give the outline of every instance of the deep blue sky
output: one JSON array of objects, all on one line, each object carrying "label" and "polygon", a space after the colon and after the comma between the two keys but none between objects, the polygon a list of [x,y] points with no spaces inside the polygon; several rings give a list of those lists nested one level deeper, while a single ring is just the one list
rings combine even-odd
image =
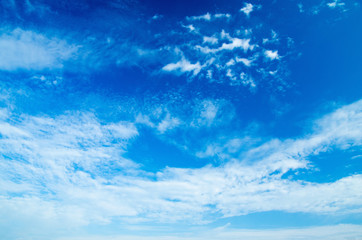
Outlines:
[{"label": "deep blue sky", "polygon": [[0,3],[0,212],[0,239],[55,239],[59,240],[102,239],[200,239],[271,239],[310,239],[345,239],[349,236],[358,239],[362,237],[361,193],[362,175],[362,82],[362,13],[358,0],[242,1],[201,0],[197,1],[138,1],[134,0],[80,1],[4,0]]}]

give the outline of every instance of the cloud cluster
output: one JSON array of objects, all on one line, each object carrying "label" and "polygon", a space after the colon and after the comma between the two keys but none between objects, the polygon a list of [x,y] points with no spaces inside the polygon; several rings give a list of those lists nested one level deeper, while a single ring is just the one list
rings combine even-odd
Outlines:
[{"label": "cloud cluster", "polygon": [[309,2],[301,2],[297,4],[298,8],[299,8],[299,12],[304,13],[315,15],[317,15],[324,11],[338,11],[342,13],[344,13],[357,8],[360,6],[360,2],[353,0],[323,0],[321,1],[316,1],[318,2],[313,1]]},{"label": "cloud cluster", "polygon": [[[314,132],[299,139],[272,140],[257,147],[252,147],[238,158],[231,159],[227,157],[227,153],[235,153],[244,143],[240,140],[230,140],[225,147],[217,149],[213,152],[225,152],[227,163],[217,167],[208,165],[201,168],[166,168],[155,174],[141,171],[138,164],[122,156],[131,140],[140,134],[133,122],[123,122],[103,125],[90,113],[69,113],[55,118],[25,115],[15,116],[2,108],[0,149],[2,158],[0,179],[1,203],[1,215],[21,222],[36,211],[38,221],[61,221],[65,219],[72,219],[72,223],[82,225],[90,222],[107,223],[116,218],[138,221],[146,221],[173,222],[187,219],[199,223],[212,220],[215,216],[222,217],[238,216],[251,213],[276,210],[290,212],[327,213],[360,213],[362,192],[360,187],[362,183],[362,176],[358,174],[345,177],[334,182],[326,183],[316,183],[283,178],[285,173],[310,167],[307,157],[316,155],[329,149],[341,148],[345,149],[362,145],[362,100],[344,107],[318,120]],[[217,109],[211,102],[204,102],[204,109],[200,114],[208,121],[215,117]],[[207,150],[206,154],[213,155],[212,150]],[[158,127],[163,131],[162,123]]]},{"label": "cloud cluster", "polygon": [[[175,55],[174,60],[163,66],[162,71],[170,73],[183,74],[187,74],[192,78],[197,77],[211,82],[226,83],[232,85],[243,85],[251,89],[255,89],[258,85],[267,79],[276,79],[282,83],[284,80],[285,69],[283,57],[287,57],[290,53],[288,49],[291,45],[292,40],[286,37],[282,38],[273,30],[263,28],[263,21],[258,25],[251,26],[243,20],[245,16],[227,14],[225,18],[217,18],[212,14],[208,13],[202,16],[186,17],[187,24],[180,23],[184,27],[171,34],[172,41],[167,41],[169,48],[174,49]],[[240,10],[249,17],[251,11],[261,9],[251,4],[247,4]],[[283,49],[283,56],[281,56],[279,49]],[[179,38],[184,39],[180,44]],[[162,37],[167,39],[167,35]]]}]

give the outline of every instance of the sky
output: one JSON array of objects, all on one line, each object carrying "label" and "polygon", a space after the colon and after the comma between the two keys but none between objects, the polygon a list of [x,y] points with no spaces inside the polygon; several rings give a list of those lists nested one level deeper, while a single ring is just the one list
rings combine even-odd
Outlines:
[{"label": "sky", "polygon": [[43,0],[0,0],[0,238],[8,240],[171,240],[278,239],[362,239],[362,7],[359,0],[197,0],[76,0],[49,1]]}]

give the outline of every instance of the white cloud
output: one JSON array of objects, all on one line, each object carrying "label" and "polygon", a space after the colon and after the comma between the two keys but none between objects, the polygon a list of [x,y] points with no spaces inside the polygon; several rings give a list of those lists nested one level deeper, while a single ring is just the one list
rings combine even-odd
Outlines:
[{"label": "white cloud", "polygon": [[[70,219],[77,225],[83,225],[91,222],[101,224],[112,222],[115,217],[120,221],[138,221],[147,220],[161,222],[171,222],[186,220],[201,224],[205,220],[213,219],[210,215],[219,214],[224,217],[238,216],[255,212],[276,211],[334,214],[362,213],[362,175],[358,174],[344,177],[334,182],[318,183],[283,178],[284,173],[310,167],[307,158],[335,148],[345,149],[362,145],[362,100],[343,107],[317,120],[314,131],[298,139],[272,140],[246,151],[239,158],[237,154],[245,141],[234,137],[223,144],[211,145],[210,150],[206,149],[205,156],[223,155],[226,163],[219,167],[207,166],[195,169],[185,168],[166,168],[155,174],[140,171],[137,164],[122,157],[130,138],[139,133],[131,122],[123,122],[111,124],[101,124],[97,118],[88,113],[69,113],[55,118],[38,116],[2,114],[1,127],[0,151],[2,156],[0,182],[1,203],[0,214],[6,219],[10,219],[26,225],[28,218],[36,212],[35,216],[38,222],[54,222],[54,226]],[[207,121],[214,121],[218,111],[215,103],[205,103],[201,116]],[[157,126],[159,131],[166,131],[179,122],[167,114]]]},{"label": "white cloud", "polygon": [[358,155],[351,157],[351,159],[355,159],[362,158],[362,155]]},{"label": "white cloud", "polygon": [[255,88],[256,88],[256,84],[251,76],[243,72],[241,72],[239,76],[239,79],[233,79],[235,80],[235,84],[239,84],[239,85],[241,84],[245,86],[248,86],[251,90]]},{"label": "white cloud", "polygon": [[232,80],[236,80],[235,76],[231,69],[227,69],[226,76],[230,78]]},{"label": "white cloud", "polygon": [[203,39],[203,43],[216,44],[218,43],[218,38],[214,37],[210,37],[204,36]]},{"label": "white cloud", "polygon": [[207,69],[207,73],[206,76],[208,79],[212,79],[213,73],[213,71],[209,69],[208,71]]},{"label": "white cloud", "polygon": [[157,20],[163,18],[163,15],[155,14],[151,19],[153,20]]},{"label": "white cloud", "polygon": [[211,19],[211,14],[209,13],[205,13],[207,14],[199,16],[187,17],[188,20],[201,20],[210,21]]},{"label": "white cloud", "polygon": [[303,5],[302,3],[298,3],[297,5],[300,13],[303,13],[304,12]]},{"label": "white cloud", "polygon": [[314,15],[316,15],[320,13],[324,8],[329,9],[340,10],[341,12],[345,12],[352,8],[360,6],[358,5],[360,4],[356,1],[355,1],[345,0],[347,1],[341,0],[328,0],[330,1],[324,0],[326,1],[320,1],[319,4],[312,6],[308,9],[306,6],[305,11],[306,12],[308,12]]},{"label": "white cloud", "polygon": [[171,107],[172,111],[166,106],[162,106],[148,109],[148,113],[144,114],[138,114],[135,121],[136,124],[140,124],[157,130],[157,132],[162,134],[168,131],[176,128],[182,132],[189,128],[190,134],[198,128],[207,127],[213,127],[220,125],[228,124],[230,120],[234,117],[234,110],[230,102],[222,99],[205,99],[196,102],[190,106],[186,106],[190,114],[180,116],[178,110]]},{"label": "white cloud", "polygon": [[[172,71],[175,73],[183,73],[187,68],[194,75],[207,81],[222,84],[227,84],[233,86],[241,86],[243,85],[253,92],[257,90],[255,87],[257,83],[267,80],[278,79],[278,81],[272,81],[279,85],[277,89],[281,90],[288,85],[282,84],[278,84],[285,81],[280,81],[288,71],[283,71],[286,67],[285,62],[269,61],[258,61],[263,59],[270,60],[282,58],[278,53],[279,48],[281,44],[285,44],[286,60],[290,55],[286,50],[293,47],[289,42],[283,41],[284,37],[278,35],[276,31],[269,29],[265,29],[265,24],[247,28],[237,20],[239,18],[221,14],[209,14],[211,13],[195,17],[199,20],[210,17],[210,21],[192,21],[192,31],[186,31],[183,29],[178,32],[176,27],[174,34],[167,35],[171,38],[166,42],[171,43],[170,47],[166,48],[167,52],[172,48],[182,49],[182,54],[176,53],[177,57],[183,57],[184,60],[176,63],[163,62],[163,71]],[[243,78],[239,77],[243,72],[248,72],[248,78]],[[253,10],[260,9],[261,5],[253,5]],[[279,70],[272,75],[268,73],[277,69]],[[268,46],[261,46],[262,40]],[[183,22],[179,22],[181,26],[186,27]],[[217,18],[218,24],[212,22]],[[235,31],[230,31],[231,26],[233,30],[235,25]],[[177,41],[170,39],[177,37]],[[245,67],[251,68],[246,71]],[[178,42],[173,45],[172,42]]]},{"label": "white cloud", "polygon": [[204,107],[203,111],[201,113],[201,117],[207,120],[208,124],[212,123],[215,118],[218,111],[218,107],[213,103],[210,101],[206,101],[203,103]]},{"label": "white cloud", "polygon": [[161,133],[163,133],[176,127],[180,125],[181,123],[181,122],[178,118],[172,117],[171,116],[169,113],[167,113],[165,118],[157,125],[157,130]]},{"label": "white cloud", "polygon": [[191,24],[183,27],[185,27],[185,28],[189,29],[190,32],[192,32],[196,31],[196,28]]},{"label": "white cloud", "polygon": [[[168,239],[177,240],[202,240],[206,239],[213,240],[221,240],[225,239],[236,240],[265,240],[269,239],[278,240],[288,240],[292,239],[309,240],[329,240],[352,239],[360,239],[362,236],[362,225],[346,224],[341,224],[339,225],[334,225],[311,227],[280,229],[236,229],[225,226],[208,230],[194,230],[187,236],[180,236],[177,234],[165,234],[154,236],[128,235],[98,236],[70,237],[64,237],[56,238],[56,240],[121,240],[125,239],[130,240],[170,240]],[[143,231],[141,226],[139,231]],[[145,226],[144,229],[148,229]]]},{"label": "white cloud", "polygon": [[193,126],[199,127],[204,126],[211,126],[214,122],[216,118],[220,108],[219,104],[214,101],[209,100],[205,100],[200,103],[200,106],[196,108],[198,110],[196,110],[194,119],[191,124]]},{"label": "white cloud", "polygon": [[246,52],[249,50],[253,50],[255,46],[250,44],[250,39],[243,39],[235,38],[231,38],[229,43],[224,43],[218,48],[212,48],[206,47],[196,46],[196,49],[198,49],[202,52],[206,54],[211,53],[216,53],[224,50],[231,51],[237,48],[241,48]]},{"label": "white cloud", "polygon": [[55,38],[48,38],[47,36],[31,31],[25,31],[19,28],[7,33],[3,33],[0,37],[0,60],[0,70],[11,71],[19,69],[34,70],[39,70],[49,68],[62,68],[64,61],[71,59],[77,51],[78,47],[73,45],[70,45],[65,41]]},{"label": "white cloud", "polygon": [[221,47],[220,47],[218,51],[225,50],[233,50],[235,48],[241,48],[245,50],[243,51],[251,50],[254,48],[252,47],[254,46],[250,45],[250,39],[246,39],[232,38],[232,42],[230,43],[223,43]]},{"label": "white cloud", "polygon": [[242,138],[232,138],[223,143],[222,139],[217,142],[207,145],[206,150],[197,152],[195,156],[202,158],[214,157],[216,156],[222,159],[233,159],[232,155],[238,152],[243,147],[249,146],[255,143],[255,139],[253,139],[249,137],[246,137]]},{"label": "white cloud", "polygon": [[231,18],[231,15],[229,14],[222,14],[218,13],[220,14],[214,14],[214,17],[217,18]]},{"label": "white cloud", "polygon": [[236,57],[236,61],[238,62],[242,62],[245,66],[250,67],[252,62],[253,61],[246,58],[240,58]]},{"label": "white cloud", "polygon": [[156,106],[158,107],[148,109],[148,113],[147,114],[143,114],[139,113],[136,118],[135,122],[138,124],[142,124],[151,128],[156,129],[159,134],[163,134],[170,130],[174,129],[183,125],[185,123],[179,118],[174,116],[166,106]]},{"label": "white cloud", "polygon": [[138,114],[136,117],[136,118],[135,122],[139,124],[143,124],[150,127],[154,128],[155,126],[155,124],[151,121],[150,117],[142,114]]},{"label": "white cloud", "polygon": [[194,64],[191,63],[187,60],[183,58],[178,62],[176,63],[172,63],[168,64],[162,68],[163,71],[170,72],[174,71],[183,73],[186,72],[192,72],[194,76],[195,75],[196,75],[201,71],[202,67],[199,62],[198,62]]},{"label": "white cloud", "polygon": [[331,8],[341,7],[345,6],[345,3],[338,0],[334,0],[333,2],[327,3],[327,6]]},{"label": "white cloud", "polygon": [[232,39],[229,33],[225,32],[225,30],[223,29],[220,34],[220,38],[222,39],[226,39],[231,41]]},{"label": "white cloud", "polygon": [[206,14],[198,16],[186,17],[187,20],[192,21],[199,20],[210,21],[216,19],[222,18],[226,18],[227,19],[231,17],[231,15],[229,14],[224,14],[220,13],[212,15],[210,13],[206,13]]},{"label": "white cloud", "polygon": [[266,50],[264,53],[265,57],[271,60],[279,59],[278,51],[276,50],[274,51],[270,50]]},{"label": "white cloud", "polygon": [[[112,176],[119,171],[130,173],[138,168],[138,164],[121,157],[130,138],[137,136],[138,132],[132,123],[125,122],[102,125],[91,113],[75,113],[61,116],[55,118],[11,115],[1,120],[0,155],[2,159],[1,163],[0,186],[0,209],[1,215],[32,228],[50,224],[54,227],[60,224],[65,227],[74,227],[94,221],[108,221],[108,217],[114,214],[134,215],[134,210],[126,207],[110,205],[116,200],[110,193],[111,188],[102,185]],[[92,179],[91,174],[97,176],[98,180]],[[18,228],[15,232],[21,231]]]},{"label": "white cloud", "polygon": [[271,32],[271,39],[267,38],[264,38],[263,40],[263,44],[269,43],[267,44],[274,43],[278,43],[279,41],[278,35],[277,32],[276,33],[273,29]]},{"label": "white cloud", "polygon": [[242,12],[244,12],[244,13],[248,18],[250,14],[253,10],[254,6],[250,3],[245,3],[245,6],[239,10]]},{"label": "white cloud", "polygon": [[113,123],[106,126],[104,127],[109,130],[113,137],[117,139],[129,139],[134,137],[138,135],[138,133],[137,129],[133,124],[125,122],[126,123],[122,123],[123,122],[115,124]]},{"label": "white cloud", "polygon": [[234,59],[230,59],[226,64],[226,66],[231,66],[235,65],[235,60]]}]

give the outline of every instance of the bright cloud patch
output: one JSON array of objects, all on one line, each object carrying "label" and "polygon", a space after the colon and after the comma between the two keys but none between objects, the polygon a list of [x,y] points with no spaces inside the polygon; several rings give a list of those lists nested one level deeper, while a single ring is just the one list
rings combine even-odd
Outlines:
[{"label": "bright cloud patch", "polygon": [[194,16],[185,18],[190,21],[199,20],[210,21],[222,18],[226,18],[227,19],[231,17],[231,14],[227,14],[219,13],[211,15],[210,13],[206,13],[206,14],[199,16]]},{"label": "bright cloud patch", "polygon": [[251,3],[245,3],[245,6],[239,10],[242,12],[247,16],[249,17],[250,13],[253,11],[254,7]]},{"label": "bright cloud patch", "polygon": [[210,13],[206,13],[205,15],[199,16],[188,17],[189,20],[204,20],[209,21],[211,20],[211,16]]},{"label": "bright cloud patch", "polygon": [[345,3],[338,0],[335,0],[335,1],[327,3],[327,6],[331,8],[341,7],[345,6]]},{"label": "bright cloud patch", "polygon": [[172,63],[168,64],[161,69],[168,72],[170,72],[174,71],[183,73],[184,72],[191,72],[194,74],[192,75],[197,75],[200,71],[202,67],[199,62],[193,64],[188,61],[189,60],[183,59],[176,63]]},{"label": "bright cloud patch", "polygon": [[219,40],[217,39],[219,38],[213,37],[204,36],[203,38],[203,42],[206,43],[213,44],[211,45],[216,44],[217,44]]},{"label": "bright cloud patch", "polygon": [[55,68],[62,68],[63,62],[73,57],[78,48],[68,44],[64,41],[54,38],[50,38],[32,31],[25,31],[21,29],[16,29],[8,33],[3,33],[0,37],[0,69],[3,70],[10,71],[19,69],[36,70]]},{"label": "bright cloud patch", "polygon": [[[176,221],[184,219],[200,222],[210,218],[209,214],[213,212],[225,217],[237,216],[254,212],[279,210],[289,212],[328,213],[343,213],[351,211],[360,211],[362,195],[361,187],[362,177],[359,173],[334,182],[321,184],[304,181],[284,180],[283,175],[290,171],[309,168],[309,163],[305,158],[325,151],[329,148],[345,148],[362,145],[362,101],[343,107],[317,121],[318,130],[304,138],[281,141],[276,139],[249,150],[243,159],[238,159],[219,167],[206,166],[198,169],[174,168],[167,168],[157,173],[154,180],[148,179],[147,174],[139,170],[136,163],[121,157],[122,152],[126,150],[128,139],[138,136],[138,132],[132,123],[120,123],[102,126],[92,115],[86,114],[61,116],[57,118],[22,116],[14,123],[7,116],[1,120],[1,136],[0,147],[3,158],[1,165],[1,194],[6,197],[1,200],[3,208],[2,216],[14,217],[11,212],[4,212],[4,209],[11,209],[14,214],[18,213],[13,204],[35,208],[34,201],[46,203],[35,209],[41,216],[61,202],[61,211],[55,214],[67,214],[59,217],[71,217],[80,224],[91,221],[101,222],[108,221],[113,217],[141,218],[156,221]],[[207,157],[216,154],[235,154],[244,143],[242,139],[233,139],[223,146],[208,148],[201,157]],[[208,125],[214,120],[218,110],[214,103],[205,101],[200,116]],[[176,120],[167,115],[157,127],[162,132],[176,124]],[[243,163],[252,160],[252,165]],[[44,191],[48,192],[45,198]]]},{"label": "bright cloud patch", "polygon": [[271,59],[269,60],[274,60],[279,58],[278,51],[276,51],[266,50],[265,53],[266,58]]}]

